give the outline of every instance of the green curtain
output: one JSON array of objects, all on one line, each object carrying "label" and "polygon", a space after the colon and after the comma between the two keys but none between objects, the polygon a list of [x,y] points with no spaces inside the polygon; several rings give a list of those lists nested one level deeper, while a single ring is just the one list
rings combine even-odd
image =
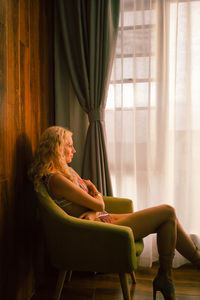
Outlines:
[{"label": "green curtain", "polygon": [[82,109],[88,114],[89,124],[84,152],[82,173],[82,177],[93,181],[101,192],[105,195],[112,195],[112,191],[105,141],[105,131],[104,116],[106,100],[116,41],[120,7],[120,0],[57,0],[55,5],[56,15],[55,20],[56,26],[60,28],[60,41],[62,44],[63,51],[72,83]]}]

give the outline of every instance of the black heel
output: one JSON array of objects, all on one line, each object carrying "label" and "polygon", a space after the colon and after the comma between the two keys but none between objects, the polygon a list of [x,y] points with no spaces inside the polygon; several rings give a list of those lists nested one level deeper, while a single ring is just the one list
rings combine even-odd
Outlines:
[{"label": "black heel", "polygon": [[175,291],[174,286],[172,280],[168,278],[163,274],[158,273],[153,282],[153,300],[156,300],[156,295],[157,291],[160,291],[164,297],[165,300],[174,300],[175,298]]}]

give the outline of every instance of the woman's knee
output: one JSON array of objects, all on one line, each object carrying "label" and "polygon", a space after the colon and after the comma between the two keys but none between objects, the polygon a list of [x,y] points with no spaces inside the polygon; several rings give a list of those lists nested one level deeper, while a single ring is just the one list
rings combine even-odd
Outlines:
[{"label": "woman's knee", "polygon": [[170,219],[175,220],[176,218],[176,212],[173,206],[166,204],[164,204],[163,207],[163,209],[168,219]]}]

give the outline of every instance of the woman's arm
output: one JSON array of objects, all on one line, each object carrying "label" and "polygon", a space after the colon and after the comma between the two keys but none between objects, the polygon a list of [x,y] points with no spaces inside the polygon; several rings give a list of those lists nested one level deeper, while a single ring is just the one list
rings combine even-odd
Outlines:
[{"label": "woman's arm", "polygon": [[83,190],[64,176],[62,174],[56,173],[51,176],[51,177],[49,181],[49,187],[52,194],[57,198],[64,198],[70,201],[79,205],[90,209],[97,212],[103,211],[105,209],[105,205],[103,199],[99,194],[94,197]]}]

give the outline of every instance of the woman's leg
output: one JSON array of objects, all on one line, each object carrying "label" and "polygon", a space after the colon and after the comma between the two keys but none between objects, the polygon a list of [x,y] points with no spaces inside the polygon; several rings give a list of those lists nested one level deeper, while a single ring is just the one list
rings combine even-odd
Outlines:
[{"label": "woman's leg", "polygon": [[[165,238],[170,233],[170,229],[171,225],[169,223],[165,224],[167,219],[168,219],[170,214],[175,215],[174,209],[166,204],[159,206],[147,209],[131,214],[113,215],[113,219],[115,224],[123,225],[131,227],[134,233],[135,240],[146,236],[152,233],[155,233],[157,228],[160,227],[160,224],[164,224],[158,229],[158,253],[160,247],[162,253],[162,244],[165,248]],[[200,251],[197,251],[196,247],[193,242],[190,238],[185,232],[177,218],[176,217],[177,228],[176,233],[177,231],[176,240],[176,248],[178,252],[191,262],[195,262],[200,259]],[[162,236],[165,237],[163,242]],[[170,236],[169,239],[170,242]]]},{"label": "woman's leg", "polygon": [[122,215],[113,215],[113,223],[119,225],[129,226],[133,230],[135,239],[136,240],[143,238],[152,233],[157,233],[157,243],[159,255],[160,266],[160,270],[167,275],[171,277],[171,270],[173,257],[176,244],[177,233],[176,218],[175,211],[171,206],[167,205],[161,205],[136,212],[132,214]]},{"label": "woman's leg", "polygon": [[160,226],[165,224],[165,223],[169,221],[173,223],[176,219],[175,211],[174,208],[168,205],[159,205],[161,206],[157,206],[150,208],[149,208],[132,213],[126,214],[111,214],[113,221],[112,223],[115,224],[129,227],[133,230],[135,239],[136,240],[143,238],[149,235],[149,234],[156,233]]},{"label": "woman's leg", "polygon": [[172,264],[177,237],[177,224],[176,215],[174,210],[171,206],[165,205],[155,207],[136,212],[132,214],[125,216],[122,215],[118,217],[115,215],[113,215],[113,223],[115,224],[128,226],[133,229],[134,236],[136,240],[144,237],[152,233],[157,233],[157,243],[159,255],[159,259],[160,267],[158,272],[156,276],[153,281],[153,296],[156,300],[156,292],[159,291],[163,294],[164,298],[170,300],[175,300],[175,295],[174,286],[172,280]]}]

